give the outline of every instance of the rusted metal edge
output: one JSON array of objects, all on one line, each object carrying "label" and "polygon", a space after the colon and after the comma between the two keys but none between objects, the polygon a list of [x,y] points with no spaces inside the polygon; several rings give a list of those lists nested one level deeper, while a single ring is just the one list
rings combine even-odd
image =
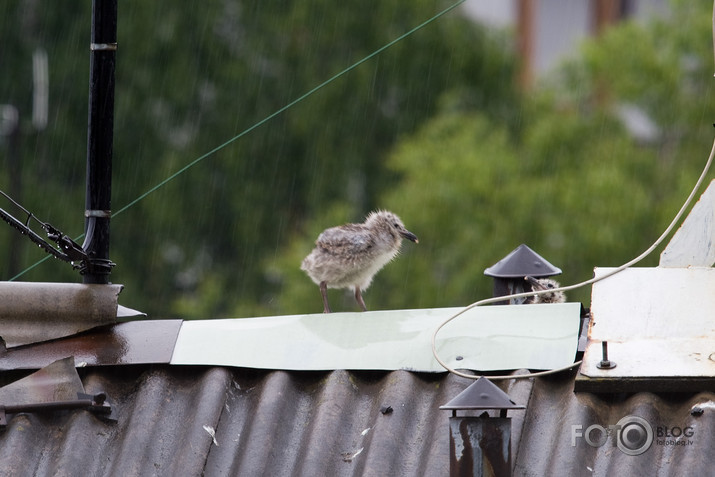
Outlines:
[{"label": "rusted metal edge", "polygon": [[709,377],[620,377],[614,378],[598,377],[594,378],[583,375],[579,372],[575,379],[574,392],[601,393],[626,393],[649,392],[655,393],[666,392],[683,392],[690,393],[708,391],[715,392],[715,376]]},{"label": "rusted metal edge", "polygon": [[116,414],[114,409],[107,401],[107,395],[103,392],[99,392],[92,395],[85,393],[84,387],[75,368],[74,359],[70,356],[55,361],[30,375],[20,379],[0,388],[0,429],[7,425],[7,415],[21,413],[43,413],[66,410],[85,409],[104,419],[116,420]]},{"label": "rusted metal edge", "polygon": [[170,362],[181,326],[182,320],[146,320],[121,323],[95,328],[75,335],[41,343],[32,344],[7,350],[0,352],[0,371],[27,369],[40,369],[55,361],[73,355],[76,367],[140,364],[158,364]]}]

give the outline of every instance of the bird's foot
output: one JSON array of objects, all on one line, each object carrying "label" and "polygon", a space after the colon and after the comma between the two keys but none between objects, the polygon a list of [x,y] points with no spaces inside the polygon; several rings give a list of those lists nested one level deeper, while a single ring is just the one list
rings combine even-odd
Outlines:
[{"label": "bird's foot", "polygon": [[361,295],[360,287],[356,287],[355,290],[355,299],[362,309],[363,312],[368,311],[363,299]]},{"label": "bird's foot", "polygon": [[321,282],[319,286],[324,306],[324,310],[323,313],[331,313],[331,310],[328,302],[327,293],[327,282],[323,281],[324,282]]}]

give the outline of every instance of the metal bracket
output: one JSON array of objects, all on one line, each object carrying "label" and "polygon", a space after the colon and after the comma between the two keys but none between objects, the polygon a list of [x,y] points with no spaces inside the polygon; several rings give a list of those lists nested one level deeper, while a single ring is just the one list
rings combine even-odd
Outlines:
[{"label": "metal bracket", "polygon": [[[87,268],[83,264],[89,261],[90,259],[83,247],[75,242],[68,236],[50,224],[41,221],[29,211],[23,207],[2,191],[0,191],[0,194],[6,198],[26,215],[25,222],[20,221],[11,214],[0,208],[0,217],[11,226],[27,237],[38,246],[56,258],[70,263],[76,269]],[[55,247],[37,233],[30,228],[29,224],[31,220],[36,221],[39,225],[47,234],[48,239],[56,243],[58,248]]]},{"label": "metal bracket", "polygon": [[114,422],[117,421],[116,412],[109,404],[106,400],[106,394],[102,392],[93,395],[82,393],[78,393],[78,399],[71,401],[57,401],[41,403],[0,405],[0,428],[7,427],[7,414],[11,414],[37,412],[49,412],[63,410],[85,409],[91,412],[101,419]]},{"label": "metal bracket", "polygon": [[78,261],[87,260],[88,257],[82,247],[60,231],[46,222],[42,227],[47,232],[48,238],[57,243],[59,247],[65,254],[70,261]]}]

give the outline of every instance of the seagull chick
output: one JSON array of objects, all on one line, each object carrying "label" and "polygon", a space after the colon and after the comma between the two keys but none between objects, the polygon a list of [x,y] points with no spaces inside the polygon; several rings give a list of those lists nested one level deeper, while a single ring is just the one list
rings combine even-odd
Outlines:
[{"label": "seagull chick", "polygon": [[301,267],[315,283],[319,285],[324,305],[324,313],[331,313],[327,296],[327,288],[354,288],[355,299],[363,311],[367,310],[360,291],[369,287],[375,274],[399,253],[403,237],[418,244],[418,238],[405,228],[399,217],[391,212],[379,210],[370,213],[363,224],[347,224],[327,229],[321,233],[316,241],[316,247],[302,262]]},{"label": "seagull chick", "polygon": [[[545,303],[563,303],[567,300],[564,292],[560,291],[551,292],[535,295],[527,300],[526,303],[532,304]],[[538,279],[528,276],[524,279],[531,284],[533,291],[539,291],[559,288],[560,284],[553,279],[545,278]]]}]

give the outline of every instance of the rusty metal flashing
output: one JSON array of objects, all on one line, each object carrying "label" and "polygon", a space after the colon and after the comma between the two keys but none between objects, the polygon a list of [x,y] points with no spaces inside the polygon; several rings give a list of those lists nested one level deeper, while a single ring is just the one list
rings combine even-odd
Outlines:
[{"label": "rusty metal flashing", "polygon": [[24,378],[6,385],[0,388],[0,403],[4,404],[21,402],[34,404],[75,399],[78,392],[84,392],[84,387],[75,369],[73,360],[67,357],[53,362],[32,374]]},{"label": "rusty metal flashing", "polygon": [[15,347],[65,337],[99,326],[116,323],[118,294],[122,291],[123,285],[94,285],[62,283],[0,282],[0,336],[4,341],[7,348]]},{"label": "rusty metal flashing", "polygon": [[122,323],[97,328],[72,336],[51,341],[24,346],[0,352],[0,371],[19,369],[39,369],[58,359],[68,356],[73,356],[77,367],[137,364],[154,364],[170,362],[181,325],[182,320],[147,320]]},{"label": "rusty metal flashing", "polygon": [[117,420],[113,409],[106,400],[106,395],[102,392],[91,395],[85,393],[84,387],[76,371],[72,356],[56,361],[32,374],[0,388],[0,428],[7,426],[7,414],[46,412],[79,409],[86,409],[106,419]]}]

